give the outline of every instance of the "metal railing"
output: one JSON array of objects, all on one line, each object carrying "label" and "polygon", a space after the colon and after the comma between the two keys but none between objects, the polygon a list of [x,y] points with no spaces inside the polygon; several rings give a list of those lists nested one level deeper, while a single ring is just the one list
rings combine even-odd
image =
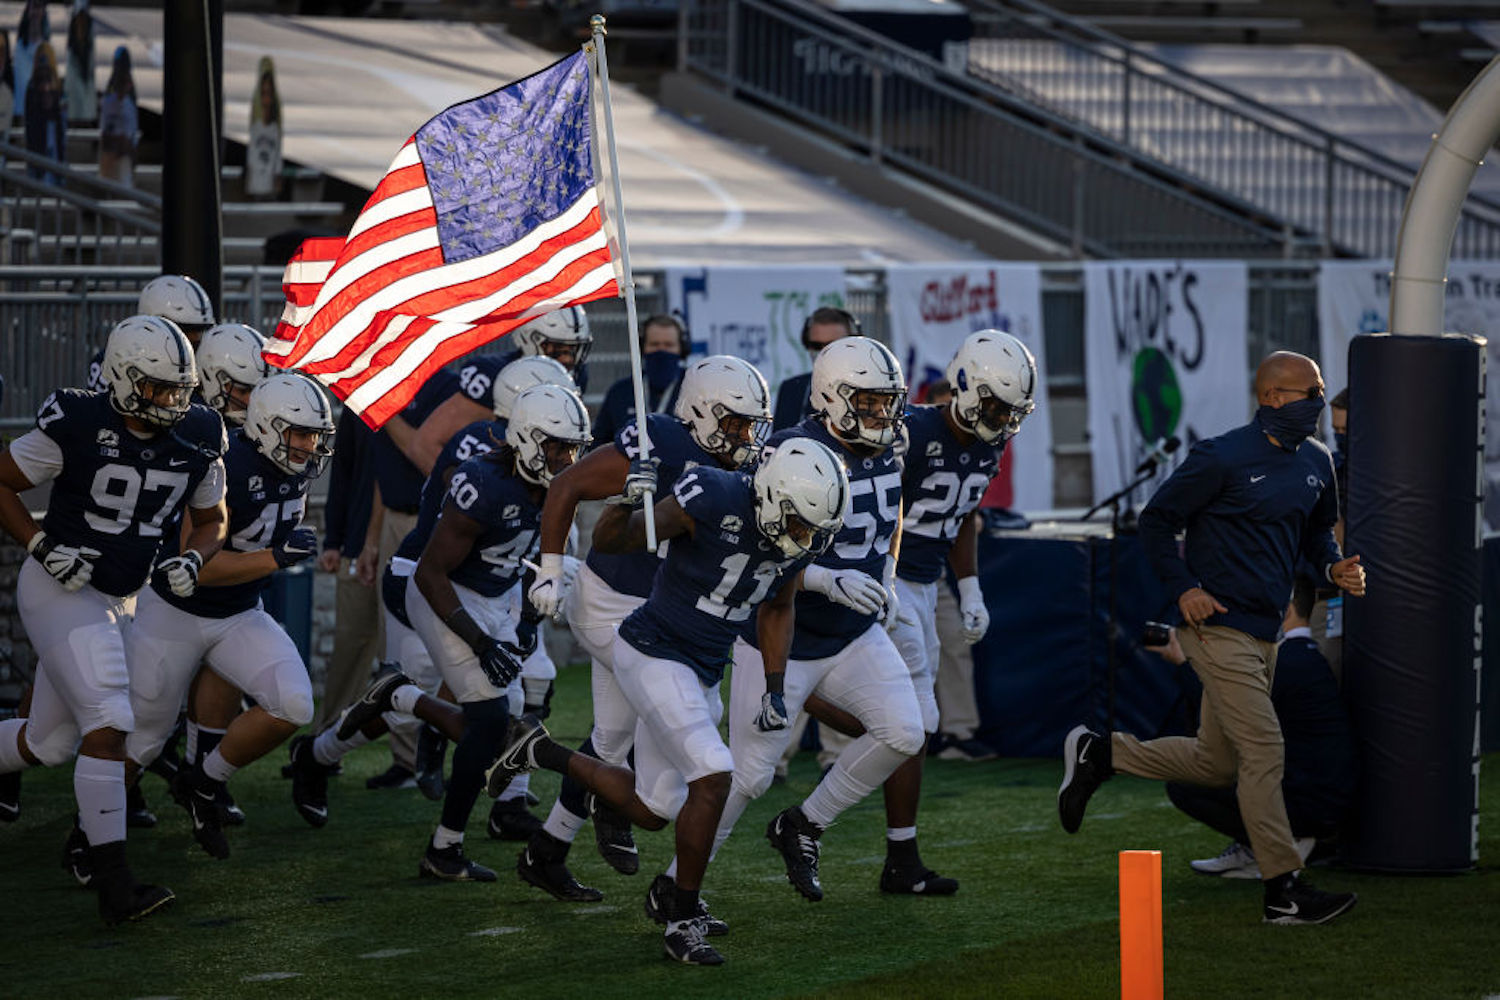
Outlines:
[{"label": "metal railing", "polygon": [[1290,256],[1307,251],[1309,234],[1291,230],[1228,193],[1218,191],[1078,123],[831,14],[803,0],[690,0],[681,6],[679,55],[684,67],[719,83],[730,95],[752,101],[863,154],[876,164],[890,165],[1026,225],[1082,254],[1104,257],[1159,255],[1241,256]]},{"label": "metal railing", "polygon": [[[965,0],[975,25],[967,62],[970,73],[1228,193],[1299,229],[1316,234],[1321,255],[1392,256],[1401,214],[1415,171],[1409,166],[1172,64],[1109,33],[1082,22],[1034,0]],[[1460,219],[1452,248],[1454,258],[1487,259],[1500,256],[1500,204],[1471,194]]]},{"label": "metal railing", "polygon": [[5,262],[13,264],[128,266],[156,261],[161,207],[161,198],[73,168],[68,165],[6,142],[0,142],[0,238]]}]

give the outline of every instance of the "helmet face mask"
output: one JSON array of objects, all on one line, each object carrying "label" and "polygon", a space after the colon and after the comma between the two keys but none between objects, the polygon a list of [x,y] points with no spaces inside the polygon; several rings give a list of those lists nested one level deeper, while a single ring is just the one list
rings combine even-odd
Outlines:
[{"label": "helmet face mask", "polygon": [[905,392],[859,389],[846,384],[839,388],[846,399],[848,416],[840,429],[845,437],[856,439],[862,443],[884,447],[894,442],[902,416],[901,405],[905,397]]},{"label": "helmet face mask", "polygon": [[113,408],[121,414],[157,428],[170,428],[186,414],[191,404],[192,391],[199,383],[191,346],[182,332],[169,320],[154,316],[139,315],[130,317],[115,326],[107,343],[102,368]]},{"label": "helmet face mask", "polygon": [[757,528],[788,559],[813,557],[825,550],[840,529],[849,500],[849,484],[842,462],[824,445],[809,438],[796,438],[784,442],[762,461],[753,476]]},{"label": "helmet face mask", "polygon": [[221,324],[210,329],[200,342],[195,353],[203,386],[204,402],[220,412],[230,426],[243,426],[250,394],[254,388],[268,377],[271,371],[261,355],[265,342],[264,337],[254,328],[241,324]]},{"label": "helmet face mask", "polygon": [[283,472],[311,479],[321,475],[333,453],[334,425],[330,406],[321,388],[307,377],[291,373],[279,373],[267,379],[252,390],[246,411],[244,433],[262,455]]},{"label": "helmet face mask", "polygon": [[946,373],[953,390],[950,412],[955,422],[964,430],[988,444],[1004,444],[1018,432],[1023,421],[1035,408],[1036,366],[1031,353],[1019,339],[1004,331],[984,330],[970,335],[959,348],[949,365]]},{"label": "helmet face mask", "polygon": [[961,425],[986,443],[1006,442],[1017,434],[1023,421],[1034,409],[1035,405],[1030,399],[1019,405],[1013,405],[994,395],[988,385],[980,385],[978,389],[979,405],[960,412],[956,397],[953,403],[955,417]]},{"label": "helmet face mask", "polygon": [[593,341],[586,315],[581,307],[571,306],[535,318],[517,328],[511,335],[516,341],[523,355],[550,357],[571,372],[585,362]]},{"label": "helmet face mask", "polygon": [[321,474],[332,455],[331,435],[325,434],[320,428],[281,424],[280,441],[271,460],[286,471],[299,471],[305,478],[312,479]]},{"label": "helmet face mask", "polygon": [[869,338],[857,336],[834,340],[819,353],[813,367],[811,394],[812,408],[821,415],[829,431],[845,445],[860,449],[882,450],[893,445],[900,430],[907,389],[899,363],[887,347]]},{"label": "helmet face mask", "polygon": [[684,372],[675,410],[676,417],[685,424],[695,443],[714,456],[726,467],[739,468],[755,460],[769,434],[771,421],[769,389],[759,371],[742,359],[724,354],[697,360]]},{"label": "helmet face mask", "polygon": [[514,453],[516,472],[524,480],[536,486],[546,488],[555,476],[571,465],[592,440],[588,415],[582,403],[570,388],[545,383],[526,389],[516,397],[506,429],[506,443]]}]

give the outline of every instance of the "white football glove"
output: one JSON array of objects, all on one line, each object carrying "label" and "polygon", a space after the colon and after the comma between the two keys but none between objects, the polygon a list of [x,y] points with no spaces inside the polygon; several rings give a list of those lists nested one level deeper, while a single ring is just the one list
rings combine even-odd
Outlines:
[{"label": "white football glove", "polygon": [[163,573],[174,595],[184,598],[191,596],[196,589],[200,570],[203,564],[203,557],[195,550],[189,549],[180,555],[164,560],[156,565],[156,570]]},{"label": "white football glove", "polygon": [[851,569],[837,570],[810,564],[803,573],[803,589],[824,595],[834,602],[862,614],[874,614],[880,611],[885,601],[885,591],[880,582],[863,572]]},{"label": "white football glove", "polygon": [[767,692],[762,695],[761,709],[755,720],[755,725],[760,732],[772,732],[785,729],[789,722],[782,692]]},{"label": "white football glove", "polygon": [[564,557],[559,553],[541,553],[536,579],[528,593],[528,597],[535,610],[544,618],[550,618],[556,615],[561,607],[566,587]]},{"label": "white football glove", "polygon": [[37,531],[28,544],[27,549],[59,583],[66,591],[75,592],[88,583],[91,577],[93,566],[92,560],[99,558],[102,553],[94,548],[72,546],[53,542],[44,531]]},{"label": "white football glove", "polygon": [[970,576],[959,579],[957,583],[960,603],[961,625],[962,635],[965,642],[971,645],[981,640],[989,627],[990,618],[977,576]]},{"label": "white football glove", "polygon": [[648,458],[638,458],[631,461],[629,471],[623,486],[622,495],[631,505],[639,505],[647,493],[655,495],[658,490],[658,472],[661,462],[659,458],[652,456]]}]

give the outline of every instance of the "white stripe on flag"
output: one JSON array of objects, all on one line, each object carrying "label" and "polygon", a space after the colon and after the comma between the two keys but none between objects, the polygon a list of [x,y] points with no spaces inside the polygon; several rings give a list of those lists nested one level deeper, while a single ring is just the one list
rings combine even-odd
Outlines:
[{"label": "white stripe on flag", "polygon": [[376,226],[414,212],[422,211],[433,207],[430,189],[425,185],[387,197],[377,204],[369,207],[360,215],[345,241],[346,245],[360,235]]},{"label": "white stripe on flag", "polygon": [[285,268],[283,284],[300,285],[321,285],[327,278],[334,266],[336,260],[293,260]]},{"label": "white stripe on flag", "polygon": [[[541,225],[508,247],[462,262],[421,271],[402,278],[368,295],[322,334],[314,348],[304,357],[303,365],[334,358],[353,340],[360,336],[378,312],[395,309],[412,298],[477,279],[502,270],[535,251],[542,243],[573,228],[584,221],[597,204],[597,194],[589,188],[561,216]],[[341,266],[319,294],[316,305],[319,309],[345,286],[379,267],[414,251],[414,238],[421,235],[427,243],[420,250],[438,245],[436,229],[426,229],[372,248]]]},{"label": "white stripe on flag", "polygon": [[[470,331],[477,323],[438,322],[405,348],[402,354],[348,397],[347,403],[358,411],[364,411],[407,378],[446,339]],[[560,290],[525,313],[526,317],[546,313],[595,291],[614,280],[613,266],[607,263],[590,271],[567,289]],[[401,323],[398,331],[394,321],[386,330],[392,338],[411,324]],[[352,365],[348,372],[356,372],[364,370]],[[338,377],[323,376],[330,381],[337,381]]]}]

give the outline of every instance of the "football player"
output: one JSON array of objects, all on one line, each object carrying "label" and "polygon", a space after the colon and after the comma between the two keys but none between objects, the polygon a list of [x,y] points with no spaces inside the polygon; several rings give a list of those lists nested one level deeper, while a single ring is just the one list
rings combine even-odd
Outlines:
[{"label": "football player", "polygon": [[[345,717],[315,736],[298,737],[291,746],[294,804],[304,819],[317,828],[327,823],[326,777],[345,754],[411,720],[386,709],[369,716],[371,705],[387,703],[393,696],[404,705],[411,693],[396,693],[400,683],[409,682],[428,695],[442,694],[443,679],[420,636],[412,629],[406,608],[407,584],[438,520],[455,470],[465,461],[502,447],[515,401],[522,391],[537,385],[557,385],[572,390],[571,378],[557,362],[545,357],[525,357],[509,364],[495,379],[492,390],[492,410],[488,418],[463,427],[443,448],[423,488],[417,523],[383,570],[381,587],[385,616],[385,662],[402,671],[402,682],[392,681],[387,674],[377,679]],[[540,708],[557,670],[539,642],[536,651],[525,659],[522,677],[528,703]],[[423,703],[420,711],[407,709],[436,728],[433,734],[419,737],[419,764],[424,754],[423,740],[452,738],[453,719],[439,704]],[[436,758],[436,781],[418,779],[425,795],[434,800],[443,799],[442,749],[427,747],[424,755]],[[492,836],[503,837],[499,825],[512,807],[497,803],[488,828]],[[518,781],[521,811],[525,812],[524,781]],[[514,588],[513,603],[520,598],[519,588]],[[540,825],[528,811],[524,815]]]},{"label": "football player", "polygon": [[581,306],[571,306],[531,319],[508,335],[517,348],[502,355],[477,356],[461,368],[458,377],[461,391],[455,391],[431,413],[414,434],[410,451],[420,468],[434,460],[445,444],[465,425],[487,419],[490,387],[499,371],[521,357],[547,357],[559,362],[569,374],[580,396],[586,391],[588,380],[587,357],[593,340],[586,314]]},{"label": "football player", "polygon": [[230,437],[225,463],[229,510],[228,539],[219,554],[205,563],[195,592],[181,597],[160,579],[142,592],[126,644],[136,728],[126,740],[127,755],[139,766],[150,764],[171,732],[182,697],[201,662],[255,702],[254,707],[234,717],[221,741],[178,779],[197,842],[214,858],[228,858],[230,848],[219,817],[218,797],[231,775],[276,747],[313,718],[313,694],[307,669],[289,635],[260,605],[261,593],[273,573],[316,555],[316,532],[301,525],[309,482],[320,474],[332,453],[333,409],[320,386],[300,374],[282,373],[267,378],[250,393],[243,426]]},{"label": "football player", "polygon": [[884,345],[865,337],[848,337],[827,345],[815,360],[811,380],[814,415],[770,438],[768,455],[787,443],[810,439],[828,446],[844,465],[850,480],[851,508],[834,543],[809,566],[796,606],[796,631],[787,663],[785,691],[768,690],[758,670],[762,655],[754,630],[747,629],[734,650],[737,668],[731,676],[730,738],[735,760],[734,780],[715,843],[722,844],[749,802],[768,788],[789,733],[782,731],[814,692],[857,717],[865,732],[847,746],[807,801],[779,813],[768,825],[767,837],[785,860],[788,879],[809,901],[823,898],[818,873],[819,837],[840,813],[862,799],[923,747],[922,713],[907,669],[888,634],[901,613],[894,582],[901,509],[901,468],[896,449],[907,388],[898,361]]},{"label": "football player", "polygon": [[[792,629],[793,602],[802,570],[838,532],[850,497],[850,484],[838,458],[818,441],[798,438],[770,453],[751,476],[705,465],[682,474],[652,513],[658,539],[672,540],[647,600],[619,624],[612,653],[613,676],[638,716],[634,737],[637,796],[662,821],[675,821],[676,869],[656,879],[647,895],[647,913],[664,924],[665,955],[688,964],[718,965],[724,959],[705,939],[712,923],[720,934],[728,928],[710,916],[699,895],[735,763],[717,731],[722,709],[718,686],[740,631],[756,627],[763,656],[752,669],[765,667],[758,684],[765,690],[781,692]],[[615,553],[644,547],[646,514],[620,503],[607,506],[594,531],[594,549]]]},{"label": "football player", "polygon": [[[33,557],[22,566],[17,585],[18,610],[40,658],[29,718],[0,721],[0,771],[14,771],[40,763],[58,766],[77,753],[74,776],[78,827],[87,851],[102,918],[109,924],[143,917],[174,899],[170,889],[135,883],[125,858],[125,738],[135,724],[130,702],[124,631],[136,594],[154,572],[180,598],[193,594],[203,565],[224,541],[224,425],[216,411],[190,401],[198,379],[189,340],[171,320],[137,315],[115,325],[102,359],[107,392],[58,389],[40,406],[35,427],[0,454],[0,523]],[[40,527],[34,522],[18,494],[51,480],[49,508]],[[183,545],[163,549],[164,534],[185,515],[188,522]]]},{"label": "football player", "polygon": [[[159,316],[173,321],[187,337],[191,345],[196,349],[202,336],[215,322],[213,303],[199,282],[188,276],[163,274],[153,279],[143,287],[138,300],[136,313],[140,315]],[[103,391],[108,388],[103,375],[104,349],[100,349],[91,358],[87,386],[90,391]]]},{"label": "football player", "polygon": [[[895,584],[903,613],[891,635],[910,672],[921,708],[923,728],[928,737],[937,731],[939,716],[934,690],[939,644],[936,623],[936,602],[945,560],[956,572],[964,641],[972,645],[983,637],[990,621],[977,575],[977,525],[974,513],[998,467],[1003,448],[1034,408],[1036,369],[1033,357],[1020,339],[999,330],[982,330],[967,337],[946,370],[954,395],[948,407],[916,406],[909,409],[904,420],[903,531]],[[887,854],[879,885],[883,892],[943,896],[958,891],[958,880],[935,874],[922,863],[917,847],[916,824],[924,753],[919,752],[886,781]]]},{"label": "football player", "polygon": [[407,584],[405,611],[463,712],[466,727],[454,751],[452,772],[440,822],[418,867],[422,874],[441,879],[495,881],[495,872],[466,858],[462,849],[465,826],[488,769],[505,744],[512,705],[521,700],[521,664],[536,639],[534,627],[524,628],[508,591],[521,583],[524,561],[535,549],[542,504],[553,477],[570,465],[590,440],[588,413],[574,392],[556,385],[538,385],[521,392],[513,405],[503,448],[467,460],[452,475],[438,520]]},{"label": "football player", "polygon": [[[660,561],[655,553],[643,551],[620,554],[591,550],[575,586],[567,586],[563,550],[579,501],[604,499],[627,491],[638,495],[648,480],[667,491],[685,471],[698,466],[738,469],[755,459],[769,425],[769,393],[762,375],[749,363],[731,356],[714,356],[692,363],[684,374],[675,415],[651,414],[646,418],[652,461],[642,464],[637,425],[633,421],[619,432],[612,447],[599,447],[558,478],[549,492],[542,519],[541,566],[531,593],[532,604],[545,616],[564,606],[575,637],[592,658],[593,732],[581,750],[616,766],[627,763],[637,720],[636,712],[620,691],[613,674],[613,641],[616,627],[649,596]],[[597,889],[580,885],[565,865],[570,845],[588,817],[582,788],[566,781],[542,831],[532,839],[517,865],[522,879],[566,901],[593,901],[603,898]],[[639,858],[629,827],[606,809],[595,815],[595,832],[600,852],[616,871],[629,875],[638,871]]]}]

